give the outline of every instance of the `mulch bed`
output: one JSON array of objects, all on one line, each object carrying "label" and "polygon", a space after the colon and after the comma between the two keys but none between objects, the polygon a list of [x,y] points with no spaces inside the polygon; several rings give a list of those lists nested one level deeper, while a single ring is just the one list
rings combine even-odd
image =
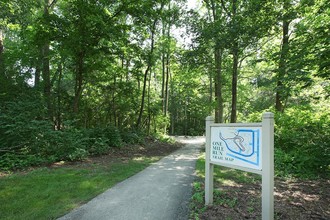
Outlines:
[{"label": "mulch bed", "polygon": [[[310,180],[306,181],[300,180],[284,180],[276,179],[275,184],[274,199],[275,219],[292,220],[330,220],[330,180]],[[215,204],[207,207],[204,213],[200,215],[200,219],[215,220],[226,220],[261,219],[261,183],[251,184],[220,187],[219,189],[221,193],[220,200],[229,201],[235,201],[235,205],[230,207],[228,203],[222,204]]]}]

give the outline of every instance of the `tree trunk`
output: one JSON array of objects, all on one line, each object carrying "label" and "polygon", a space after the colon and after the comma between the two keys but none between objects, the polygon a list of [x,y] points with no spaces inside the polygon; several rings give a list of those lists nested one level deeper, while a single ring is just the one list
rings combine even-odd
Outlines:
[{"label": "tree trunk", "polygon": [[[162,111],[165,116],[165,74],[166,70],[165,67],[166,69],[165,60],[165,46],[163,43],[162,58],[162,88],[161,93],[162,107]],[[165,22],[163,20],[162,34],[164,38],[165,36]]]},{"label": "tree trunk", "polygon": [[42,76],[44,84],[44,94],[46,99],[49,118],[52,119],[51,94],[51,89],[50,74],[50,70],[49,51],[49,45],[47,42],[43,47],[43,59],[42,72]]},{"label": "tree trunk", "polygon": [[172,77],[171,79],[170,90],[171,95],[170,93],[171,101],[171,108],[172,110],[170,116],[170,124],[171,128],[170,130],[170,134],[173,135],[175,131],[175,122],[177,122],[177,117],[176,119],[177,113],[177,108],[172,106],[174,105],[175,107],[175,101],[173,95],[174,88],[173,88],[174,86],[172,81]]},{"label": "tree trunk", "polygon": [[[287,56],[289,48],[289,27],[290,21],[286,18],[284,16],[283,20],[282,33],[282,40],[279,64],[277,79],[276,92],[275,110],[279,112],[283,112],[284,110],[284,106],[283,102],[286,97],[285,93],[285,89],[283,83],[283,79],[287,73],[286,66],[287,68]],[[286,10],[288,6],[284,2],[284,7]]]},{"label": "tree trunk", "polygon": [[216,109],[215,114],[216,112],[215,118],[215,122],[218,123],[223,123],[223,106],[222,87],[222,50],[220,49],[215,49],[215,62],[216,68],[215,87],[216,105]]},{"label": "tree trunk", "polygon": [[[237,90],[238,70],[238,39],[237,33],[233,38],[232,54],[233,56],[232,76],[232,94],[231,113],[231,118],[230,122],[234,124],[237,120]],[[236,14],[237,0],[232,0],[232,26],[231,28],[235,29],[237,25],[236,24]]]},{"label": "tree trunk", "polygon": [[37,62],[35,68],[36,68],[35,72],[34,81],[34,87],[37,88],[40,86],[40,77],[41,69],[40,60],[41,58],[39,57],[36,62]]},{"label": "tree trunk", "polygon": [[[222,86],[222,48],[220,48],[220,44],[218,40],[216,38],[215,41],[214,55],[215,67],[215,81],[214,79],[215,87],[215,97],[216,101],[215,118],[215,122],[220,123],[224,122],[223,121],[223,107]],[[214,0],[211,0],[211,5],[213,20],[214,23],[218,21],[219,17],[217,13],[217,6]],[[212,92],[212,84],[211,84],[210,88],[210,92]],[[211,77],[210,79],[210,83],[212,83],[212,79]],[[211,94],[211,100],[210,100],[212,103],[212,96]]]},{"label": "tree trunk", "polygon": [[116,100],[115,96],[117,84],[116,73],[113,80],[112,98],[112,105],[113,121],[115,126],[117,126],[117,114],[116,107],[117,109],[116,104]]},{"label": "tree trunk", "polygon": [[74,113],[78,113],[79,109],[79,105],[80,99],[82,93],[83,87],[82,88],[83,82],[83,76],[84,68],[83,64],[84,56],[85,56],[83,51],[81,51],[78,55],[77,60],[78,58],[76,65],[76,70],[75,89],[75,94],[73,106],[73,111]]},{"label": "tree trunk", "polygon": [[[50,69],[50,61],[49,57],[50,47],[50,43],[49,36],[46,35],[46,39],[44,39],[44,43],[42,49],[42,76],[44,84],[44,95],[46,99],[47,104],[48,116],[50,120],[53,120],[53,113],[51,95],[51,90]],[[44,2],[44,17],[46,24],[47,28],[49,28],[49,20],[48,22],[49,14],[49,2],[50,1],[46,0]]]},{"label": "tree trunk", "polygon": [[156,26],[158,19],[156,18],[153,23],[151,29],[151,46],[147,63],[147,69],[145,70],[143,84],[143,89],[142,91],[141,104],[138,119],[136,125],[137,129],[138,128],[142,125],[141,124],[143,113],[145,100],[146,88],[147,80],[149,71],[150,71],[152,64],[152,58],[154,50],[154,37],[156,29]]},{"label": "tree trunk", "polygon": [[151,105],[150,107],[151,103],[150,97],[151,83],[151,76],[152,70],[150,67],[148,82],[148,98],[147,96],[148,104],[147,102],[148,108],[148,115],[147,130],[147,134],[150,135],[151,119]]},{"label": "tree trunk", "polygon": [[1,28],[0,30],[0,74],[3,74],[5,70],[4,61],[3,55],[4,47],[4,43],[3,32]]},{"label": "tree trunk", "polygon": [[[171,23],[171,17],[168,17],[167,25],[166,42],[167,42],[166,47],[167,45],[166,52],[166,70],[165,89],[165,107],[164,116],[166,117],[168,112],[169,94],[169,85],[170,67],[171,49],[170,35]],[[168,9],[170,12],[171,8],[171,1],[169,1],[168,5]],[[165,133],[166,131],[166,126],[165,128]]]},{"label": "tree trunk", "polygon": [[169,84],[170,68],[170,56],[169,51],[166,56],[166,72],[165,89],[165,109],[164,116],[167,116],[168,109],[169,95]]},{"label": "tree trunk", "polygon": [[59,73],[57,85],[57,106],[56,123],[56,130],[61,130],[62,121],[61,112],[62,111],[61,106],[61,89],[62,73],[63,71],[62,64],[61,62],[59,65]]},{"label": "tree trunk", "polygon": [[142,119],[144,107],[145,98],[146,88],[147,80],[148,76],[147,78],[150,69],[150,65],[148,65],[146,70],[145,70],[143,83],[143,87],[141,100],[141,104],[138,118],[136,126],[138,128],[140,127]]},{"label": "tree trunk", "polygon": [[235,46],[233,50],[233,60],[232,79],[232,96],[231,115],[231,123],[235,123],[237,120],[237,90],[238,72],[238,50],[236,46]]}]

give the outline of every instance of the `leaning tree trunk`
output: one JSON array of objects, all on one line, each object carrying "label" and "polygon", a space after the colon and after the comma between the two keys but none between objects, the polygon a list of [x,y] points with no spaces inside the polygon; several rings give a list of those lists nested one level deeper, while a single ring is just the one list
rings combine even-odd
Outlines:
[{"label": "leaning tree trunk", "polygon": [[148,62],[147,67],[144,74],[143,87],[141,100],[141,104],[138,119],[136,125],[137,129],[138,128],[142,125],[141,124],[144,108],[145,102],[146,88],[148,76],[150,70],[152,65],[152,59],[154,48],[154,38],[157,19],[154,20],[151,30],[151,48],[149,54]]}]

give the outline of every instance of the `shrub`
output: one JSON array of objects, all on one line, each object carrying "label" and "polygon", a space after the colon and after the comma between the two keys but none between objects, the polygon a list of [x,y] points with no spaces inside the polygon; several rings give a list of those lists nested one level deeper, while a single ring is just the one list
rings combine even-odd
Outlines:
[{"label": "shrub", "polygon": [[11,102],[6,102],[0,108],[0,160],[1,158],[0,169],[6,170],[11,169],[15,169],[43,163],[49,163],[61,160],[71,159],[75,157],[81,159],[84,155],[80,153],[80,156],[73,156],[77,154],[77,150],[85,147],[82,140],[83,134],[78,130],[74,130],[54,131],[52,122],[46,118],[47,114],[45,104],[37,93],[34,93]]},{"label": "shrub", "polygon": [[37,156],[38,155],[30,155],[20,154],[10,153],[6,153],[0,156],[0,170],[4,170],[6,171],[23,168],[26,167],[38,165],[38,164],[48,162],[47,159],[42,158]]},{"label": "shrub", "polygon": [[84,146],[85,144],[87,150],[93,155],[100,155],[105,153],[109,151],[111,147],[120,147],[124,144],[123,143],[119,130],[116,127],[112,126],[109,126],[105,127],[97,127],[85,130],[84,133],[85,138],[84,139]]},{"label": "shrub", "polygon": [[108,139],[108,145],[111,147],[120,147],[124,144],[123,143],[119,130],[114,126],[108,126],[104,128],[103,127],[103,131],[104,137]]},{"label": "shrub", "polygon": [[128,144],[144,144],[145,142],[145,134],[142,133],[137,131],[131,130],[122,130],[120,133],[121,137],[123,141],[124,142]]},{"label": "shrub", "polygon": [[[301,177],[308,177],[325,176],[329,175],[330,167],[330,114],[328,111],[318,112],[307,106],[297,106],[286,109],[284,113],[275,113],[275,163],[276,173],[279,175],[291,175]],[[261,120],[262,114],[261,112],[250,115],[249,120],[250,121],[256,122]]]},{"label": "shrub", "polygon": [[108,142],[108,139],[100,137],[96,138],[90,138],[88,142],[88,143],[92,144],[87,147],[88,150],[91,155],[100,155],[104,154],[109,151],[110,148],[107,142]]},{"label": "shrub", "polygon": [[293,172],[300,176],[323,175],[327,175],[329,171],[330,159],[330,118],[328,112],[314,113],[309,109],[304,109],[296,107],[296,108],[287,109],[285,113],[276,115],[275,146],[281,150],[277,154],[282,157],[277,159],[278,163],[286,164],[288,172]]},{"label": "shrub", "polygon": [[89,154],[88,151],[82,148],[77,148],[73,151],[75,152],[70,153],[68,156],[69,160],[74,161],[78,160],[82,160],[86,158]]}]

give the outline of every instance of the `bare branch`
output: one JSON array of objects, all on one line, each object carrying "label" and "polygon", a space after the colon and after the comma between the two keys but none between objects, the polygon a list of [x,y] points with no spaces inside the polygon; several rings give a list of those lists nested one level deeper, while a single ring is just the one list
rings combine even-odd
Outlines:
[{"label": "bare branch", "polygon": [[53,7],[56,3],[57,1],[58,0],[54,0],[49,4],[49,8]]},{"label": "bare branch", "polygon": [[224,2],[225,1],[221,0],[221,3],[222,7],[229,17],[231,17],[232,16],[230,12],[229,12],[225,6]]}]

